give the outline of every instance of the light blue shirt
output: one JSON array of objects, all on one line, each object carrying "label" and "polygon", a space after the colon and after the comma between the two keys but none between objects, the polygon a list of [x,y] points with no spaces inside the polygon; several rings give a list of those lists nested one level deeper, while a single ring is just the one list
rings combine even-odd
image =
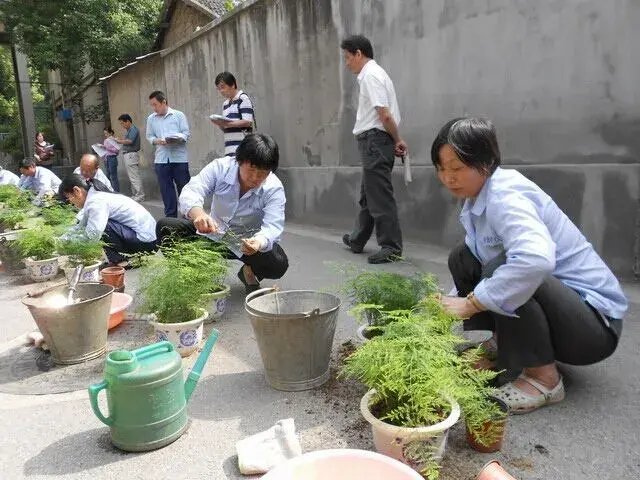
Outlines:
[{"label": "light blue shirt", "polygon": [[164,145],[155,145],[155,163],[159,164],[174,163],[188,163],[188,155],[186,142],[190,136],[189,126],[185,115],[180,111],[170,108],[168,108],[167,114],[163,116],[153,113],[148,117],[146,127],[146,139],[153,145],[154,140],[161,138],[166,139],[172,137],[182,139],[183,142]]},{"label": "light blue shirt", "polygon": [[57,194],[61,181],[51,170],[43,167],[36,166],[36,171],[34,176],[21,175],[19,185],[20,188],[33,191],[39,198],[48,193],[52,193]]},{"label": "light blue shirt", "polygon": [[515,316],[514,311],[531,298],[546,276],[552,275],[574,290],[586,301],[601,313],[611,318],[622,319],[627,309],[627,301],[617,279],[579,230],[549,196],[534,183],[515,170],[505,170],[498,168],[486,182],[476,199],[467,199],[460,215],[460,219],[466,231],[465,243],[482,265],[504,253],[506,257],[506,263],[497,268],[491,277],[481,281],[474,290],[474,294],[481,303],[490,310],[504,315]]},{"label": "light blue shirt", "polygon": [[4,169],[0,166],[0,185],[9,185],[18,186],[20,182],[19,177],[10,171]]},{"label": "light blue shirt", "polygon": [[[240,196],[239,166],[234,157],[224,157],[215,160],[202,169],[200,173],[192,178],[182,191],[179,200],[179,210],[185,217],[193,207],[202,207],[206,196],[212,193],[211,215],[218,225],[218,233],[205,235],[210,239],[223,242],[237,257],[242,255],[237,238],[258,238],[261,243],[260,251],[268,251],[279,241],[284,228],[286,199],[282,183],[274,173],[270,173],[262,184]],[[233,238],[229,238],[228,229],[233,233]]]}]

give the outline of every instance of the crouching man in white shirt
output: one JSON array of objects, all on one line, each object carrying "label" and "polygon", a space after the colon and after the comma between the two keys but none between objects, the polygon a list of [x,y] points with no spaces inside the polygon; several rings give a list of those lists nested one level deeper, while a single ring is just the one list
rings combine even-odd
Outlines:
[{"label": "crouching man in white shirt", "polygon": [[[288,269],[288,258],[279,243],[284,227],[286,198],[283,185],[275,174],[279,160],[279,150],[275,141],[269,136],[262,134],[251,134],[246,136],[237,149],[235,158],[227,157],[216,159],[208,165],[184,187],[179,199],[179,212],[187,218],[165,218],[157,222],[157,235],[160,245],[167,236],[190,237],[204,236],[227,247],[229,258],[236,258],[244,263],[238,274],[248,294],[258,289],[263,278],[280,279]],[[203,210],[204,199],[209,194],[213,195],[210,215]]]},{"label": "crouching man in white shirt", "polygon": [[156,222],[150,213],[141,205],[130,198],[120,194],[106,191],[106,187],[98,182],[91,184],[79,174],[70,174],[60,185],[59,194],[77,208],[81,209],[80,223],[71,229],[68,235],[75,233],[82,234],[91,239],[96,240],[102,239],[105,243],[104,250],[110,265],[128,267],[128,260],[124,254],[131,254],[147,252],[152,252],[156,250]]},{"label": "crouching man in white shirt", "polygon": [[100,168],[100,160],[98,156],[93,154],[83,154],[81,158],[79,166],[72,173],[80,175],[89,183],[91,183],[96,180],[104,184],[108,191],[114,192],[113,186],[110,181],[103,171]]},{"label": "crouching man in white shirt", "polygon": [[20,169],[21,176],[19,183],[20,188],[34,192],[39,199],[46,195],[53,196],[57,194],[61,181],[52,171],[44,167],[36,166],[35,160],[31,158],[23,159]]}]

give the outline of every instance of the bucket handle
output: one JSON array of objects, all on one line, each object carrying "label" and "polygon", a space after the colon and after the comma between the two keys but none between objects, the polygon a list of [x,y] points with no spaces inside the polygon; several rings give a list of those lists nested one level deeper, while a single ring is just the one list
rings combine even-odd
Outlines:
[{"label": "bucket handle", "polygon": [[114,422],[111,416],[105,418],[102,413],[98,404],[98,396],[99,392],[107,387],[107,382],[104,380],[98,384],[92,385],[88,387],[89,394],[90,398],[90,402],[94,413],[98,418],[101,421],[107,426],[111,426]]},{"label": "bucket handle", "polygon": [[305,318],[310,318],[308,317],[316,316],[320,314],[320,308],[316,308],[312,310],[303,314]]},{"label": "bucket handle", "polygon": [[277,291],[278,289],[274,287],[267,287],[255,291],[246,296],[245,301],[245,305],[251,300],[259,296],[260,296]]}]

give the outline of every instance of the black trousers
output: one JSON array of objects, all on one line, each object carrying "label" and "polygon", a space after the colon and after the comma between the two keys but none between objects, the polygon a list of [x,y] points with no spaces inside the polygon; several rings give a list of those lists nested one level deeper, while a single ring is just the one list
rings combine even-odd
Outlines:
[{"label": "black trousers", "polygon": [[360,208],[353,231],[350,237],[352,244],[359,246],[364,246],[370,238],[375,226],[378,245],[383,249],[388,250],[398,255],[402,253],[402,236],[399,223],[391,176],[395,160],[394,150],[395,146],[392,138],[388,133],[377,129],[373,129],[358,135],[358,146],[363,168],[363,172],[359,204]]},{"label": "black trousers", "polygon": [[134,230],[120,223],[113,220],[108,220],[102,238],[105,243],[104,250],[107,257],[110,263],[119,263],[127,260],[127,257],[121,254],[149,253],[157,250],[156,242],[143,242],[138,239]]},{"label": "black trousers", "polygon": [[[288,269],[288,259],[283,249],[276,243],[270,251],[264,252],[258,252],[253,255],[243,255],[239,257],[232,252],[227,250],[227,258],[232,259],[237,259],[250,266],[258,281],[264,278],[273,279],[278,279],[282,277]],[[165,217],[157,222],[156,229],[156,233],[159,245],[162,245],[163,240],[168,236],[173,236],[181,238],[202,238],[197,235],[197,231],[192,221],[184,218]]]},{"label": "black trousers", "polygon": [[[498,367],[510,370],[547,365],[556,361],[573,365],[589,365],[607,358],[615,351],[622,329],[622,320],[604,319],[602,315],[586,302],[573,290],[554,277],[548,276],[530,299],[516,310],[517,318],[502,315],[488,311],[477,314],[464,321],[464,330],[490,330],[497,332],[498,350]],[[505,264],[504,254],[482,266],[466,245],[462,243],[450,253],[448,264],[460,297],[467,296],[483,278],[489,278],[500,265]],[[608,320],[610,328],[604,323]]]}]

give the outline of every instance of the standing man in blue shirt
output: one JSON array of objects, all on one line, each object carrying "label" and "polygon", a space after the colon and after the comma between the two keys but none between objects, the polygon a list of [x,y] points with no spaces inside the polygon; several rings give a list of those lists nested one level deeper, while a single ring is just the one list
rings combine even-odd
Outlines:
[{"label": "standing man in blue shirt", "polygon": [[[237,274],[244,286],[247,294],[260,288],[259,282],[264,278],[275,279],[281,278],[288,269],[288,258],[279,243],[284,227],[286,198],[283,185],[275,174],[279,161],[279,150],[275,141],[265,134],[248,134],[238,147],[235,157],[225,157],[214,160],[193,177],[180,196],[180,211],[186,218],[164,218],[157,223],[157,235],[160,245],[167,236],[192,237],[204,236],[227,247],[229,258],[239,259],[244,265]],[[204,212],[204,199],[212,194],[211,213]]]},{"label": "standing man in blue shirt", "polygon": [[605,359],[615,351],[622,331],[622,320],[627,308],[627,301],[617,279],[579,230],[544,191],[517,171],[500,169],[501,158],[494,126],[483,118],[459,118],[450,121],[441,129],[432,146],[431,156],[440,180],[453,195],[465,201],[460,218],[466,232],[465,242],[451,252],[448,263],[456,287],[450,295],[441,299],[443,306],[463,320],[465,330],[494,330],[497,347],[497,367],[523,372],[516,380],[503,386],[498,396],[507,403],[512,413],[527,413],[545,405],[560,402],[564,397],[564,384],[555,362],[573,365],[589,365]]},{"label": "standing man in blue shirt", "polygon": [[147,119],[146,139],[155,147],[155,158],[154,162],[163,200],[165,217],[177,217],[177,197],[190,179],[188,164],[187,142],[190,136],[189,126],[184,113],[169,107],[164,93],[160,91],[153,91],[149,97],[150,103],[154,111]]}]

